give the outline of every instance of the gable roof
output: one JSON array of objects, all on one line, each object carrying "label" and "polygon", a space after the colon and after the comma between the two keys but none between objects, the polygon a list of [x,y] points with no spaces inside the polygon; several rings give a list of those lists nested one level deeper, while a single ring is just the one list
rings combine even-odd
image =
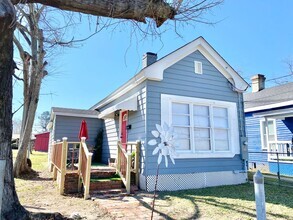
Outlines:
[{"label": "gable roof", "polygon": [[261,90],[262,91],[251,93],[245,93],[244,96],[244,102],[245,112],[249,112],[262,110],[275,108],[280,107],[293,105],[293,82],[292,82],[285,84]]},{"label": "gable roof", "polygon": [[164,70],[171,66],[180,60],[184,58],[197,50],[201,52],[205,57],[207,59],[222,73],[233,86],[234,90],[238,92],[244,92],[249,86],[247,82],[236,72],[206,40],[202,37],[195,38],[196,39],[158,60],[152,64],[144,68],[139,72],[136,75],[123,85],[108,96],[90,108],[92,110],[97,109],[109,103],[127,92],[139,84],[147,79],[157,81],[163,80],[163,76]]}]

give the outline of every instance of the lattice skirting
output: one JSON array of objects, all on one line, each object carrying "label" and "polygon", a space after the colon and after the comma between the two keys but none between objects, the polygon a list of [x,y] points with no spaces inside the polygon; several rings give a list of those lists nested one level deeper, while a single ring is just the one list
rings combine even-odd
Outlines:
[{"label": "lattice skirting", "polygon": [[[159,175],[157,189],[160,191],[174,191],[178,190],[191,189],[208,187],[224,185],[232,185],[239,184],[247,182],[247,173],[242,172],[224,171],[219,172],[207,172],[201,173],[179,174],[169,174]],[[147,176],[144,181],[145,182],[141,181],[141,189],[146,189],[146,191],[154,191],[155,183],[155,176]],[[140,179],[143,180],[142,176]]]}]

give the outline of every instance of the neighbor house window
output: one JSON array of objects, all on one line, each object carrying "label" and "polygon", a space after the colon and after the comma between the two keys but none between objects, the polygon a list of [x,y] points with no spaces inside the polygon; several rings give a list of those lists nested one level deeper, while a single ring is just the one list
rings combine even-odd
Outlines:
[{"label": "neighbor house window", "polygon": [[237,112],[236,103],[227,102],[196,98],[167,95],[162,95],[162,107],[161,111],[162,123],[165,122],[173,126],[174,130],[178,137],[176,145],[176,149],[180,157],[225,157],[234,156],[239,150],[239,138]]},{"label": "neighbor house window", "polygon": [[260,121],[261,139],[262,149],[268,149],[269,142],[273,142],[276,141],[276,127],[275,120],[271,119],[267,121],[267,125],[265,120]]}]

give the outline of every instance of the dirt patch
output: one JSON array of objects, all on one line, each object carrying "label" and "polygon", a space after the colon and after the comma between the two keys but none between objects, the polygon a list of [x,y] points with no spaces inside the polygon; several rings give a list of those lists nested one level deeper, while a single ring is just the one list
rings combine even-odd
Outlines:
[{"label": "dirt patch", "polygon": [[95,202],[88,200],[84,200],[81,195],[75,195],[61,196],[58,191],[56,183],[52,180],[50,171],[45,170],[44,171],[35,173],[35,174],[28,176],[24,179],[15,179],[16,183],[16,189],[21,203],[28,211],[32,212],[55,213],[61,213],[65,217],[70,217],[74,215],[79,216],[83,219],[112,219],[110,215]]}]

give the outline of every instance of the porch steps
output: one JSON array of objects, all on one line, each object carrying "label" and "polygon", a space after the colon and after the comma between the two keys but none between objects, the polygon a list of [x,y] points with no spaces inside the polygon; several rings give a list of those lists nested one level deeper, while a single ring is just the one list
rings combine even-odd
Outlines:
[{"label": "porch steps", "polygon": [[[121,179],[120,178],[116,173],[116,169],[112,167],[102,166],[98,166],[100,167],[92,167],[91,172],[90,193],[92,195],[102,195],[107,197],[114,196],[124,195],[126,194],[126,190]],[[138,191],[138,187],[132,181],[131,186],[131,194],[134,194],[136,190],[137,191]]]},{"label": "porch steps", "polygon": [[96,167],[91,169],[91,179],[108,178],[112,177],[113,176],[116,174],[116,169],[112,167]]},{"label": "porch steps", "polygon": [[116,173],[116,169],[112,167],[103,166],[100,166],[96,167],[92,167],[91,171],[90,190],[90,194],[100,194],[104,193],[108,194],[115,193],[121,193],[123,189],[123,185],[122,181],[118,175]]},{"label": "porch steps", "polygon": [[113,189],[105,190],[93,191],[92,190],[90,194],[92,199],[95,198],[106,198],[119,197],[127,195],[126,189],[124,188],[120,188],[122,189]]}]

